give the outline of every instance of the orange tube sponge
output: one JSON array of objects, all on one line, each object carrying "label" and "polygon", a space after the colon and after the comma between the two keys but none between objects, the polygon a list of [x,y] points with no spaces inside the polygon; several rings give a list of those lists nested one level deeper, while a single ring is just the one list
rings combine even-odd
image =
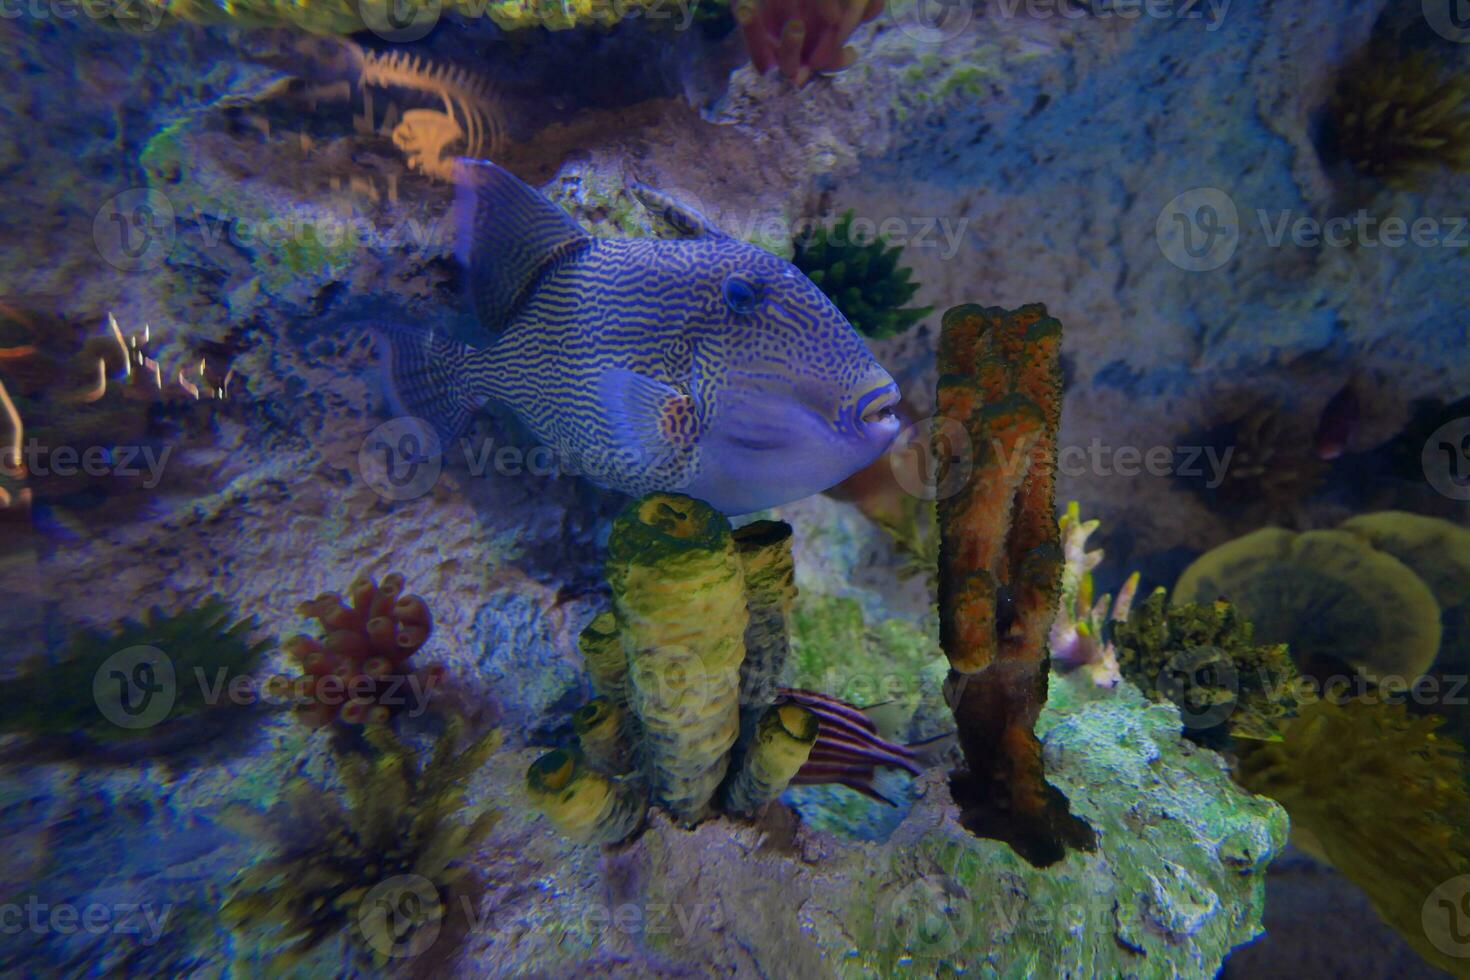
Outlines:
[{"label": "orange tube sponge", "polygon": [[[968,437],[973,469],[953,493],[937,503],[940,530],[939,599],[941,642],[952,667],[946,687],[967,769],[956,778],[956,796],[971,830],[1008,841],[1025,857],[1041,865],[1061,858],[1067,846],[1090,847],[1093,841],[1090,829],[1070,814],[1066,799],[1045,781],[1035,724],[1046,699],[1048,668],[1047,637],[1057,609],[1062,563],[1053,481],[1061,403],[1060,324],[1037,303],[1013,311],[969,305],[952,308],[943,316],[939,355],[938,415],[961,424]],[[933,451],[936,459],[953,458],[953,447],[940,444],[948,436],[936,426]]]}]

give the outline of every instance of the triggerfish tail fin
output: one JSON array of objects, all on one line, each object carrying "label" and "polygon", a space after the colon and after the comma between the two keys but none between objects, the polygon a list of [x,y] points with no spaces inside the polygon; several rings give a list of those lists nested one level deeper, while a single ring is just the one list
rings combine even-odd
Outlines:
[{"label": "triggerfish tail fin", "polygon": [[489,161],[461,158],[454,163],[456,254],[468,271],[472,304],[482,327],[491,332],[499,332],[534,288],[546,270],[558,260],[589,246],[593,240],[567,213],[518,178]]},{"label": "triggerfish tail fin", "polygon": [[[495,395],[491,356],[487,351],[477,350],[438,333],[399,326],[375,326],[372,330],[387,381],[391,407],[396,416],[423,419],[438,439],[439,447],[423,446],[422,455],[431,457],[447,451],[451,443],[465,431],[474,412]],[[404,452],[415,453],[420,450],[409,447]]]}]

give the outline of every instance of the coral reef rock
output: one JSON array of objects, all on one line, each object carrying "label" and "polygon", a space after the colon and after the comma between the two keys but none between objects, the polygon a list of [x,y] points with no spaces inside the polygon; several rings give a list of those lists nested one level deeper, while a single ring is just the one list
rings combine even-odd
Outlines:
[{"label": "coral reef rock", "polygon": [[[1229,949],[1260,934],[1265,868],[1287,839],[1287,818],[1280,806],[1235,787],[1220,757],[1181,738],[1179,714],[1172,706],[1151,704],[1126,682],[1111,692],[1057,677],[1038,725],[1051,779],[1097,834],[1096,852],[1073,852],[1047,868],[1035,868],[1001,842],[976,838],[961,823],[942,772],[933,769],[918,782],[919,800],[885,843],[862,842],[810,829],[709,821],[688,832],[657,811],[638,840],[614,852],[573,845],[529,813],[507,815],[499,850],[513,856],[495,873],[504,883],[484,919],[492,935],[469,941],[477,951],[471,969],[503,973],[607,969],[617,975],[669,975],[708,971],[729,975],[878,976],[909,969],[925,975],[1148,976],[1214,977]],[[556,887],[515,886],[512,882],[548,882]]]}]

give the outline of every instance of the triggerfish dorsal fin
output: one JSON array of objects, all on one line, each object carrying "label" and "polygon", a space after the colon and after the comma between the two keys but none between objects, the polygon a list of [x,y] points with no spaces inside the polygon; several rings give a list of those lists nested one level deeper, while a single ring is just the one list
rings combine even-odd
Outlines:
[{"label": "triggerfish dorsal fin", "polygon": [[392,447],[399,456],[432,458],[448,451],[453,440],[464,433],[474,412],[493,396],[494,386],[491,371],[491,356],[487,351],[474,349],[439,333],[394,325],[373,325],[372,331],[389,385],[391,408],[399,418],[415,418],[427,423],[435,439],[428,438],[431,433],[419,433],[419,447],[407,445]]},{"label": "triggerfish dorsal fin", "polygon": [[640,183],[631,183],[628,188],[643,206],[669,223],[681,236],[690,238],[709,237],[724,238],[728,236],[697,211],[678,202],[668,195]]},{"label": "triggerfish dorsal fin", "polygon": [[488,161],[459,158],[454,167],[456,190],[454,209],[457,256],[468,270],[473,306],[482,328],[498,334],[532,290],[545,270],[556,261],[591,244],[592,238],[565,211],[509,172]]},{"label": "triggerfish dorsal fin", "polygon": [[602,372],[599,381],[600,394],[619,448],[630,455],[635,466],[656,465],[674,453],[693,447],[699,438],[700,428],[697,405],[692,395],[673,386],[628,369],[612,368]]}]

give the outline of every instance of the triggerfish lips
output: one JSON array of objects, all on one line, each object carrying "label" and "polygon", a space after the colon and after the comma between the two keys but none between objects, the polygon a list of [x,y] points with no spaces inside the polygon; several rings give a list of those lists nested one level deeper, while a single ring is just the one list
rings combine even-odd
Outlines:
[{"label": "triggerfish lips", "polygon": [[900,396],[897,385],[891,379],[861,395],[856,405],[855,414],[859,430],[871,438],[886,440],[883,447],[897,435],[899,423],[897,412]]}]

